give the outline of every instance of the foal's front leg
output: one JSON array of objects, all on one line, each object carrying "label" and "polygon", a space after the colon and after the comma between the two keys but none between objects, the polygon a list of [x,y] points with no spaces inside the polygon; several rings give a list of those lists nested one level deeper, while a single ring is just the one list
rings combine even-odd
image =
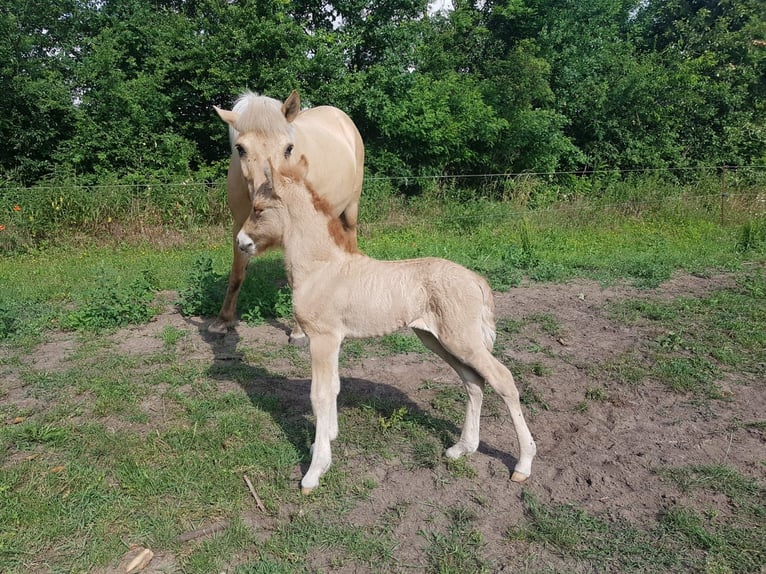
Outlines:
[{"label": "foal's front leg", "polygon": [[338,433],[337,412],[337,397],[340,387],[338,368],[338,361],[341,338],[332,335],[310,337],[310,349],[312,366],[311,397],[312,409],[316,419],[315,441],[312,447],[312,458],[310,466],[301,482],[301,492],[306,495],[318,486],[320,477],[329,469],[332,460],[331,449],[331,441],[335,439]]}]

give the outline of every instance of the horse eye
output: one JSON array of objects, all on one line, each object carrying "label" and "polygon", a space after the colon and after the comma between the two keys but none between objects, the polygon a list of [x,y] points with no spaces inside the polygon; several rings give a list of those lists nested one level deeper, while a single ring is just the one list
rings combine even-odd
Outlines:
[{"label": "horse eye", "polygon": [[240,157],[241,157],[245,156],[246,152],[244,147],[242,145],[238,144],[236,144],[235,147],[235,149]]},{"label": "horse eye", "polygon": [[285,159],[288,159],[291,155],[293,151],[294,147],[294,145],[289,143],[285,150],[284,155]]}]

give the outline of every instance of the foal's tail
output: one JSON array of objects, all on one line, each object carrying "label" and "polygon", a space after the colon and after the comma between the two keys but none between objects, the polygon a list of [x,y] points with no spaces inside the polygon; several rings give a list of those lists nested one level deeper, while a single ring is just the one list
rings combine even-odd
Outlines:
[{"label": "foal's tail", "polygon": [[481,313],[481,319],[482,323],[481,327],[483,343],[488,350],[492,351],[496,338],[496,331],[494,315],[494,298],[490,287],[486,280],[480,277],[479,285],[482,291],[483,303]]}]

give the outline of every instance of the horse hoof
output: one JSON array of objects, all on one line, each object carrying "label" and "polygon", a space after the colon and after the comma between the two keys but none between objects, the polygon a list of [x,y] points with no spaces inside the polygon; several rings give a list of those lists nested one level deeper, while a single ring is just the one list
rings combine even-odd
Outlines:
[{"label": "horse hoof", "polygon": [[312,487],[301,487],[301,494],[304,496],[310,495],[313,492],[314,488]]},{"label": "horse hoof", "polygon": [[511,481],[519,483],[523,483],[524,482],[528,479],[529,475],[516,471],[514,471],[511,477]]},{"label": "horse hoof", "polygon": [[294,336],[291,333],[288,340],[289,344],[301,347],[307,346],[308,342],[308,339],[306,335]]},{"label": "horse hoof", "polygon": [[217,319],[210,323],[207,328],[207,331],[212,334],[225,335],[228,331],[228,324],[220,320]]}]

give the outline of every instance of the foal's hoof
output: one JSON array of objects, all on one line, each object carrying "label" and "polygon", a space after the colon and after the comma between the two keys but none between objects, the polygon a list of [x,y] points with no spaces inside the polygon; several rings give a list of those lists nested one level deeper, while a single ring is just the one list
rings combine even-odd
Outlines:
[{"label": "foal's hoof", "polygon": [[308,342],[308,339],[306,335],[302,335],[296,336],[291,333],[288,340],[289,344],[301,347],[307,346]]},{"label": "foal's hoof", "polygon": [[301,487],[301,494],[304,496],[310,495],[313,492],[314,488],[315,487]]},{"label": "foal's hoof", "polygon": [[528,479],[529,475],[517,471],[513,471],[511,478],[511,481],[519,483],[523,483],[524,482]]}]

